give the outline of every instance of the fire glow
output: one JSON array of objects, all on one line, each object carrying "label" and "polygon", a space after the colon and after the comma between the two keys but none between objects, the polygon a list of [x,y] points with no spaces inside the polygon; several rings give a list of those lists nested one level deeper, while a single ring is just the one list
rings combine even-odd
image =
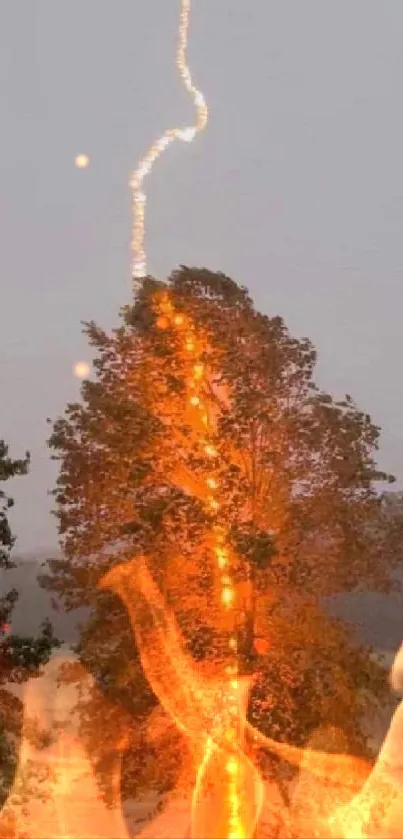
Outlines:
[{"label": "fire glow", "polygon": [[132,562],[126,563],[111,570],[101,581],[102,588],[111,588],[122,598],[128,611],[144,670],[155,694],[163,707],[189,741],[192,750],[203,753],[197,770],[191,808],[191,839],[245,839],[254,836],[263,801],[263,784],[259,773],[245,750],[246,712],[251,680],[247,677],[229,681],[225,674],[203,677],[200,669],[185,652],[182,638],[174,619],[169,613],[157,588],[144,562],[137,558]]},{"label": "fire glow", "polygon": [[[113,568],[101,579],[100,588],[113,590],[123,601],[128,613],[146,677],[162,706],[189,743],[193,752],[199,755],[189,812],[190,828],[186,834],[193,839],[247,839],[271,836],[262,830],[262,819],[271,802],[271,787],[265,783],[255,761],[257,748],[278,756],[300,769],[300,778],[309,777],[309,786],[304,788],[305,830],[290,835],[313,835],[335,839],[357,839],[371,837],[399,837],[403,819],[402,782],[402,749],[403,729],[402,708],[398,707],[383,747],[374,766],[353,757],[298,748],[265,737],[247,721],[246,713],[251,677],[239,677],[232,688],[224,673],[204,673],[187,652],[175,619],[152,578],[144,559],[137,557]],[[56,741],[45,752],[39,752],[46,791],[51,800],[52,817],[44,822],[42,805],[35,805],[28,816],[21,816],[14,836],[35,839],[51,835],[56,839],[76,839],[85,835],[89,839],[128,839],[129,835],[120,809],[108,810],[98,793],[94,773],[84,749],[67,727],[59,731]],[[24,725],[18,772],[9,798],[17,791],[28,763],[38,757],[30,742],[29,727],[34,715],[43,727],[49,725],[48,690],[32,680],[26,697]],[[176,826],[170,827],[168,810],[159,830],[153,823],[138,834],[143,839],[178,836]],[[126,745],[117,743],[113,785],[119,795],[121,755]],[[320,814],[310,808],[310,793],[314,799],[315,787],[325,782]],[[52,704],[52,718],[60,716],[62,702],[69,717],[69,710],[60,692]],[[298,832],[301,814],[291,800],[290,821]],[[80,808],[78,799],[85,786],[87,796],[85,809]],[[293,797],[298,796],[298,784]]]}]

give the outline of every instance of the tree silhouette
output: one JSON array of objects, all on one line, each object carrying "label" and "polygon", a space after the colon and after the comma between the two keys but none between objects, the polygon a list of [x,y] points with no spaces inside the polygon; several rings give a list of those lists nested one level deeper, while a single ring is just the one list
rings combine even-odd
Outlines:
[{"label": "tree silhouette", "polygon": [[[11,684],[20,684],[30,677],[39,673],[41,666],[48,661],[52,650],[59,642],[54,638],[50,622],[45,622],[42,626],[42,632],[38,638],[22,637],[13,633],[11,629],[12,612],[19,595],[15,588],[0,596],[0,809],[6,799],[12,783],[18,758],[18,748],[22,719],[22,701],[10,691]],[[0,490],[0,572],[6,580],[6,570],[15,567],[10,554],[16,540],[11,531],[7,513],[13,505],[13,499],[8,496],[5,491]],[[10,458],[8,447],[4,441],[0,441],[0,481],[5,482],[15,477],[27,474],[29,463],[29,455],[17,460]],[[28,779],[31,794],[35,788],[32,779]],[[6,828],[2,823],[2,830]]]}]

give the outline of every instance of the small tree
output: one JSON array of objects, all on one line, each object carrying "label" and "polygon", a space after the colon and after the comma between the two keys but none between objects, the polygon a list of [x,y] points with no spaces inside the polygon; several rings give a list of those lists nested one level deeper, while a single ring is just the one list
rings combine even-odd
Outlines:
[{"label": "small tree", "polygon": [[[351,737],[358,745],[363,696],[358,690],[363,679],[378,692],[381,686],[379,670],[371,664],[365,651],[353,649],[350,636],[340,624],[326,616],[320,600],[327,595],[352,591],[362,586],[386,590],[394,560],[375,482],[394,480],[375,466],[379,429],[348,395],[338,402],[318,388],[313,380],[316,352],[308,338],[293,339],[280,317],[271,318],[257,311],[247,291],[222,274],[183,267],[163,283],[147,278],[134,306],[123,309],[121,325],[109,336],[92,321],[84,327],[95,354],[95,380],[82,383],[82,401],[67,406],[65,416],[55,422],[49,443],[61,468],[54,496],[65,560],[51,565],[50,587],[64,597],[67,607],[93,605],[93,614],[78,646],[82,658],[109,694],[123,701],[131,714],[147,715],[154,701],[143,677],[125,613],[117,601],[95,592],[98,580],[113,564],[144,553],[160,586],[174,609],[194,656],[204,658],[221,656],[225,632],[209,535],[216,521],[228,531],[241,618],[238,627],[238,644],[243,669],[259,672],[250,713],[258,726],[284,738],[303,743],[311,729],[324,721],[340,722],[348,718]],[[204,478],[213,458],[215,480],[221,489],[221,509],[212,517]],[[203,367],[203,403],[208,413],[199,412],[198,398],[188,401],[189,374],[196,376]],[[202,435],[206,422],[211,427],[208,446]]]},{"label": "small tree", "polygon": [[[6,799],[12,783],[18,759],[18,749],[22,718],[22,703],[10,690],[11,683],[20,684],[31,676],[38,674],[42,665],[48,661],[52,650],[59,642],[54,638],[50,622],[43,623],[41,635],[36,639],[18,636],[10,631],[12,612],[19,595],[15,588],[6,593],[2,593],[0,599],[0,808]],[[12,534],[8,518],[8,512],[13,505],[13,499],[0,489],[0,572],[4,579],[8,569],[15,567],[10,555],[16,539]],[[0,440],[0,481],[5,482],[17,476],[27,474],[29,463],[29,454],[24,459],[14,460],[9,457],[8,446]],[[31,777],[30,782],[30,791],[34,788]]]}]

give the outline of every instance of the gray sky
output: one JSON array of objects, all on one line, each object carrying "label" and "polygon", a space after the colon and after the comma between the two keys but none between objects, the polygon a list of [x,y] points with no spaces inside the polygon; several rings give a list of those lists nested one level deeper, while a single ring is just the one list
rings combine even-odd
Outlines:
[{"label": "gray sky", "polygon": [[[147,245],[150,271],[161,277],[181,263],[222,270],[249,287],[259,307],[272,315],[281,313],[294,335],[309,335],[320,350],[319,381],[338,396],[349,391],[383,428],[382,465],[403,479],[403,389],[400,371],[403,346],[403,127],[401,86],[403,75],[403,6],[401,0],[274,1],[270,0],[193,0],[189,52],[194,79],[206,95],[210,110],[209,129],[193,144],[171,146],[154,170],[149,186]],[[57,474],[46,449],[46,416],[55,417],[80,391],[71,371],[75,360],[88,357],[79,321],[94,318],[108,328],[116,324],[118,309],[130,299],[130,172],[153,138],[168,126],[193,122],[193,108],[177,77],[174,59],[179,0],[16,0],[0,3],[0,78],[2,111],[0,217],[0,436],[10,442],[15,455],[32,450],[32,474],[12,486],[17,503],[13,519],[21,552],[57,544],[48,495]],[[74,168],[74,157],[82,151],[92,158],[85,172]]]}]

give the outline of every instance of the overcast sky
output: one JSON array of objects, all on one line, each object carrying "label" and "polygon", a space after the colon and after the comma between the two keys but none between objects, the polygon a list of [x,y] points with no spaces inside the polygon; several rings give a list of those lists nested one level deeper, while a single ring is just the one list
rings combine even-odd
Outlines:
[{"label": "overcast sky", "polygon": [[[249,287],[259,308],[271,315],[282,314],[294,335],[309,335],[319,349],[319,382],[339,397],[349,391],[383,428],[381,465],[403,478],[403,382],[401,373],[403,344],[403,119],[402,115],[403,41],[403,5],[401,0],[314,0],[273,2],[269,0],[193,0],[189,52],[194,79],[209,100],[210,120],[206,133],[191,145],[178,144],[167,150],[149,181],[148,234],[149,270],[163,277],[180,263],[222,270]],[[80,391],[72,372],[74,361],[89,358],[79,321],[94,318],[108,329],[117,323],[119,307],[130,300],[130,172],[153,138],[168,126],[192,122],[194,110],[177,77],[174,58],[180,0],[14,0],[0,3],[1,188],[0,193],[0,432],[18,457],[27,447],[32,453],[31,475],[12,486],[17,502],[13,519],[20,551],[54,546],[57,538],[48,494],[57,474],[46,449],[46,416],[55,418]],[[89,155],[92,165],[85,171],[76,170],[73,160],[80,151]]]}]

